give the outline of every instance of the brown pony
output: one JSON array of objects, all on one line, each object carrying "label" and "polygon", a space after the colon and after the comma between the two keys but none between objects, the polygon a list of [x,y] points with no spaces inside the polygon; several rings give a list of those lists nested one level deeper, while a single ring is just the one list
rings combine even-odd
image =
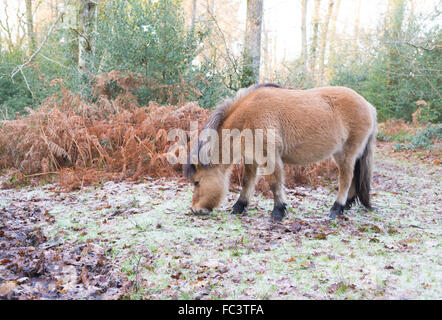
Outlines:
[{"label": "brown pony", "polygon": [[[274,146],[275,154],[272,174],[265,175],[274,196],[274,208],[272,214],[274,220],[279,221],[284,218],[287,208],[284,190],[284,172],[283,163],[301,165],[322,161],[332,156],[339,167],[339,190],[337,198],[329,214],[331,219],[339,216],[356,201],[371,209],[369,196],[372,173],[374,144],[377,124],[375,108],[356,92],[346,87],[328,87],[305,90],[287,90],[273,84],[261,84],[240,90],[234,98],[225,101],[212,113],[204,127],[218,131],[220,138],[222,130],[267,129],[271,128],[275,131]],[[232,164],[202,164],[198,162],[192,165],[189,154],[187,162],[183,167],[185,175],[195,185],[192,203],[192,211],[196,214],[207,214],[220,204],[227,192]],[[242,214],[249,204],[254,191],[258,166],[257,160],[246,164],[242,190],[239,198],[232,210],[233,214]],[[204,142],[199,141],[198,152],[202,149]],[[264,132],[264,141],[269,142],[268,135]],[[221,154],[227,150],[220,148]],[[241,154],[244,158],[244,146]]]}]

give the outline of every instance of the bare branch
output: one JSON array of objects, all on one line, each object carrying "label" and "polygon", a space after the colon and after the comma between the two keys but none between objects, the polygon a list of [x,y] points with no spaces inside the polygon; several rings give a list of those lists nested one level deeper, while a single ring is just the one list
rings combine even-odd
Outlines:
[{"label": "bare branch", "polygon": [[42,57],[47,60],[56,64],[66,69],[70,69],[68,67],[57,61],[46,56],[42,54],[40,54],[41,56]]},{"label": "bare branch", "polygon": [[13,41],[12,39],[11,30],[9,24],[8,5],[7,1],[5,0],[4,3],[5,24],[4,26],[1,20],[0,21],[0,27],[6,32],[8,45],[8,50],[11,51],[14,47]]},{"label": "bare branch", "polygon": [[39,53],[42,49],[54,29],[56,25],[64,15],[64,11],[62,11],[57,18],[50,28],[45,38],[41,43],[39,47],[29,58],[26,62],[21,65],[16,67],[12,72],[10,76],[11,80],[19,71],[20,73],[23,67],[24,67],[33,61],[33,60]]},{"label": "bare branch", "polygon": [[416,49],[420,49],[430,52],[428,51],[432,51],[436,49],[442,49],[442,45],[437,45],[437,44],[430,47],[425,47],[420,45],[414,44],[408,41],[389,41],[384,43],[389,44],[396,44],[407,45],[412,47]]},{"label": "bare branch", "polygon": [[23,72],[22,68],[20,68],[19,71],[20,71],[22,75],[24,80],[27,87],[27,88],[31,94],[31,95],[35,101],[36,100],[37,100],[33,92],[30,87],[26,77],[24,73]]},{"label": "bare branch", "polygon": [[224,33],[222,30],[222,29],[218,23],[217,19],[214,17],[210,11],[209,9],[208,11],[208,15],[209,13],[210,18],[215,24],[216,27],[218,31],[221,36],[222,40],[223,40],[227,58],[230,62],[233,67],[234,71],[235,72],[238,77],[239,75],[239,73],[237,64],[231,54],[229,49],[228,42]]}]

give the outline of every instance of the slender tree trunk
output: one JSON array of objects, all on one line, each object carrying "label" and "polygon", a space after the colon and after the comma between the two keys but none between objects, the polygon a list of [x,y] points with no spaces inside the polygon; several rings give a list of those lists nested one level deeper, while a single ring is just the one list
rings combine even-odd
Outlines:
[{"label": "slender tree trunk", "polygon": [[189,29],[190,31],[194,29],[194,27],[196,20],[196,14],[197,4],[197,0],[193,0],[192,3],[192,14],[190,27]]},{"label": "slender tree trunk", "polygon": [[386,41],[399,38],[402,32],[402,27],[404,19],[405,7],[405,0],[388,0],[387,12],[385,17],[384,30],[384,41]]},{"label": "slender tree trunk", "polygon": [[338,41],[337,37],[336,24],[339,16],[339,12],[341,4],[341,0],[337,0],[333,12],[331,19],[330,32],[330,39],[329,52],[330,50],[329,59],[330,63],[332,64],[336,63],[337,54],[336,53],[336,49],[338,46]]},{"label": "slender tree trunk", "polygon": [[[384,42],[390,42],[401,38],[403,19],[404,21],[405,5],[405,0],[389,0],[388,5],[387,14],[386,16],[387,20],[385,24],[384,35]],[[392,72],[396,66],[401,64],[400,59],[398,50],[395,46],[391,44],[387,44],[387,53],[388,57],[387,62],[387,71]],[[387,85],[395,85],[396,81],[394,77],[389,73],[387,76]]]},{"label": "slender tree trunk", "polygon": [[263,14],[263,0],[247,0],[247,13],[246,30],[244,54],[244,68],[242,86],[248,86],[259,82],[260,59],[261,43],[262,18]]},{"label": "slender tree trunk", "polygon": [[401,32],[404,18],[405,6],[405,0],[389,0],[389,27],[391,30],[394,36],[398,36]]},{"label": "slender tree trunk", "polygon": [[36,45],[36,40],[34,31],[33,20],[32,4],[32,0],[26,0],[26,22],[27,28],[28,48],[28,54],[31,55],[35,49]]},{"label": "slender tree trunk", "polygon": [[307,26],[306,22],[307,18],[307,10],[308,0],[302,0],[302,22],[301,26],[302,38],[302,56],[303,72],[304,84],[305,86],[305,81],[307,77],[308,62],[307,43]]},{"label": "slender tree trunk", "polygon": [[410,16],[413,17],[414,17],[415,13],[416,5],[416,0],[410,0]]},{"label": "slender tree trunk", "polygon": [[262,43],[263,49],[263,75],[264,79],[268,78],[269,72],[269,58],[270,60],[269,51],[269,33],[267,29],[267,26],[265,21],[263,21],[262,28],[263,39]]},{"label": "slender tree trunk", "polygon": [[339,12],[341,4],[341,0],[337,0],[334,8],[335,8],[334,10],[331,18],[330,33],[332,41],[334,41],[336,38],[336,24],[339,16]]},{"label": "slender tree trunk", "polygon": [[360,30],[360,22],[361,4],[361,0],[357,0],[356,4],[355,19],[354,27],[353,44],[353,48],[355,55],[357,51],[357,50],[359,34]]},{"label": "slender tree trunk", "polygon": [[413,26],[415,18],[416,2],[416,0],[410,0],[410,11],[408,21],[408,27],[411,28]]},{"label": "slender tree trunk", "polygon": [[[315,6],[313,18],[313,33],[311,49],[310,60],[310,71],[312,75],[313,79],[317,79],[317,62],[318,40],[319,36],[320,16],[320,8],[321,0],[315,0]],[[315,83],[316,85],[316,80]]]},{"label": "slender tree trunk", "polygon": [[2,29],[6,32],[5,39],[8,48],[8,52],[12,52],[13,51],[15,47],[14,42],[12,38],[12,34],[11,29],[9,25],[8,5],[8,4],[7,0],[3,0],[3,5],[2,3],[3,8],[4,20],[0,19],[0,22]]},{"label": "slender tree trunk", "polygon": [[50,3],[51,17],[57,16],[56,15],[56,11],[55,9],[56,5],[54,5],[54,0],[51,0]]},{"label": "slender tree trunk", "polygon": [[215,13],[215,4],[214,0],[210,0],[210,4],[208,1],[207,4],[207,9],[211,16],[212,14],[212,17]]},{"label": "slender tree trunk", "polygon": [[84,0],[80,0],[79,5],[78,25],[79,41],[79,48],[78,67],[81,71],[85,71],[89,69],[87,65],[87,56],[94,52],[94,45],[93,32],[95,28],[95,24],[96,12],[97,8],[96,1]]},{"label": "slender tree trunk", "polygon": [[[216,24],[214,20],[216,19],[215,16],[215,5],[214,0],[206,0],[207,10],[207,16],[209,20],[209,29],[214,29],[215,24]],[[209,51],[210,53],[211,60],[216,62],[217,60],[216,59],[218,47],[215,45],[210,45]],[[208,36],[210,37],[214,34],[212,34]]]},{"label": "slender tree trunk", "polygon": [[274,35],[272,39],[273,43],[272,58],[272,70],[274,73],[277,68],[277,53],[276,55],[277,49],[277,37],[275,36]]},{"label": "slender tree trunk", "polygon": [[330,0],[329,2],[328,9],[325,21],[323,25],[323,27],[321,37],[320,53],[319,62],[319,82],[321,86],[325,84],[324,70],[325,62],[325,56],[327,44],[328,31],[331,17],[333,10],[334,4],[334,0]]}]

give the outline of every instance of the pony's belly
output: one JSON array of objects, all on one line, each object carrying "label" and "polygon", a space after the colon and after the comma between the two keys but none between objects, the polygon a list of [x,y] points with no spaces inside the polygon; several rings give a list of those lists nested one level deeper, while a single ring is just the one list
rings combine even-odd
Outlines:
[{"label": "pony's belly", "polygon": [[340,144],[329,144],[328,146],[320,145],[297,146],[296,149],[283,155],[282,159],[284,163],[298,165],[306,165],[314,163],[323,161],[331,157],[335,153],[339,150]]},{"label": "pony's belly", "polygon": [[331,154],[330,154],[319,157],[307,157],[297,156],[283,157],[282,159],[284,163],[294,165],[299,165],[303,166],[308,165],[314,163],[323,161],[331,157]]}]

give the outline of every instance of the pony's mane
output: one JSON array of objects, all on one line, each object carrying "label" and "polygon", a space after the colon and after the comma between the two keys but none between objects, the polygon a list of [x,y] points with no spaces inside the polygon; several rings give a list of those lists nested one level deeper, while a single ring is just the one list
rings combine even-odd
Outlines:
[{"label": "pony's mane", "polygon": [[[228,98],[223,101],[216,106],[214,112],[210,115],[203,128],[203,129],[210,129],[218,131],[221,126],[226,118],[227,112],[234,104],[254,91],[260,88],[267,87],[280,88],[282,87],[278,85],[273,83],[267,83],[263,84],[256,84],[249,87],[245,88],[239,90],[234,97]],[[195,167],[190,163],[190,159],[192,151],[188,154],[187,163],[183,165],[183,169],[185,176],[189,179],[194,175],[196,171]],[[202,141],[198,141],[198,148],[197,152],[198,154],[203,145]]]},{"label": "pony's mane", "polygon": [[234,97],[226,99],[220,103],[216,106],[214,112],[210,115],[203,128],[204,129],[212,129],[218,131],[218,130],[224,121],[227,113],[231,106],[235,104],[235,103],[248,95],[252,92],[260,88],[264,87],[268,87],[281,88],[279,85],[271,83],[266,83],[264,84],[256,84],[249,87],[245,88],[239,90]]}]

